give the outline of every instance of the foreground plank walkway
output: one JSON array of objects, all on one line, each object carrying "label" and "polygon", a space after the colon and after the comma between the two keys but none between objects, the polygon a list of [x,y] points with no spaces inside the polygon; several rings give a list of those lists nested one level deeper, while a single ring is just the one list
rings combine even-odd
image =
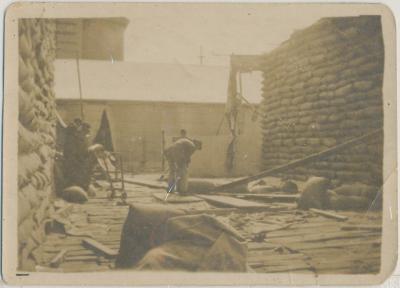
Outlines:
[{"label": "foreground plank walkway", "polygon": [[[381,217],[380,212],[357,213],[352,211],[339,213],[348,217],[347,221],[340,222],[311,212],[297,210],[294,205],[283,203],[266,204],[265,211],[258,209],[252,212],[248,209],[221,209],[204,201],[197,201],[192,203],[167,203],[174,206],[195,211],[205,211],[209,214],[215,214],[220,220],[230,224],[238,230],[248,240],[248,264],[254,271],[264,273],[281,272],[288,273],[339,274],[379,273],[380,259],[381,233],[379,228],[381,224]],[[96,196],[84,204],[71,204],[68,219],[74,228],[66,231],[67,235],[63,233],[52,233],[48,235],[45,242],[34,253],[36,261],[40,263],[37,270],[46,271],[83,272],[94,271],[105,271],[114,269],[114,259],[102,254],[83,245],[83,240],[87,238],[93,239],[104,245],[112,251],[118,252],[122,226],[128,211],[128,206],[116,206],[117,199],[111,201],[107,199],[105,191],[100,191]],[[160,200],[153,196],[154,193],[161,193],[159,189],[131,184],[126,184],[129,203],[160,203]],[[51,261],[63,250],[67,251],[63,259],[57,267],[50,267]]]}]

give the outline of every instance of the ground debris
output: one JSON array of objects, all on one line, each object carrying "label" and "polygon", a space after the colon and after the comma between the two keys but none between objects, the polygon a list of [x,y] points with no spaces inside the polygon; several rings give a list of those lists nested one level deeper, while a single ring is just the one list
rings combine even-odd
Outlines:
[{"label": "ground debris", "polygon": [[[248,265],[257,272],[310,273],[318,274],[335,273],[350,273],[355,270],[361,273],[375,273],[379,271],[381,241],[379,228],[381,221],[381,213],[374,211],[367,214],[353,211],[340,212],[340,215],[350,218],[347,222],[338,224],[336,219],[327,217],[308,210],[297,210],[295,203],[263,203],[267,208],[255,209],[233,208],[220,208],[204,201],[191,203],[163,203],[168,206],[184,210],[187,215],[205,214],[214,215],[222,222],[235,228],[243,237],[248,248]],[[67,220],[80,231],[91,233],[94,240],[115,252],[120,249],[120,239],[124,221],[128,212],[127,206],[114,206],[115,202],[103,197],[104,191],[100,191],[95,198],[90,198],[86,205],[64,203],[58,205],[57,213],[64,215],[58,219]],[[114,268],[114,257],[107,257],[101,252],[88,246],[82,247],[82,241],[85,236],[70,236],[64,232],[48,233],[45,242],[35,253],[40,261],[38,269],[53,271],[60,269],[65,272],[107,271]],[[131,203],[161,203],[151,196],[155,193],[165,194],[165,192],[146,187],[129,184],[125,186]],[[45,267],[63,249],[68,249],[68,258],[57,268]],[[63,212],[65,204],[70,207]],[[331,255],[340,255],[340,257],[331,257]]]}]

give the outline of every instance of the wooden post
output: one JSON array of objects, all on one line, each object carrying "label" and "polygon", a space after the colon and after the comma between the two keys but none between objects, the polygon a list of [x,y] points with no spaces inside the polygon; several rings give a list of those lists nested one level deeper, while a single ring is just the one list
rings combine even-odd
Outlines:
[{"label": "wooden post", "polygon": [[[119,173],[118,168],[116,165],[114,173],[115,174],[115,178],[117,181],[118,177],[118,171]],[[110,154],[113,155],[115,159],[119,162],[119,154],[114,152],[115,153]],[[117,164],[120,165],[120,163]]]},{"label": "wooden post", "polygon": [[162,166],[161,168],[163,172],[165,169],[165,160],[164,156],[165,144],[165,132],[166,131],[162,130],[161,135],[162,139],[161,140],[161,159]]},{"label": "wooden post", "polygon": [[124,173],[123,161],[122,156],[120,153],[119,155],[120,171],[121,175],[122,187],[122,191],[125,192],[125,188]]},{"label": "wooden post", "polygon": [[146,163],[147,159],[146,158],[146,140],[144,135],[143,134],[142,141],[142,168],[144,169],[146,167]]},{"label": "wooden post", "polygon": [[110,199],[111,197],[111,199],[115,197],[115,189],[113,183],[113,181],[110,174],[106,159],[106,157],[104,154],[103,159],[106,170],[106,176],[109,181],[111,192]]},{"label": "wooden post", "polygon": [[77,68],[77,74],[78,78],[79,92],[80,102],[81,114],[81,118],[83,122],[84,120],[83,101],[82,92],[81,78],[80,73],[79,56],[78,54],[76,58]]}]

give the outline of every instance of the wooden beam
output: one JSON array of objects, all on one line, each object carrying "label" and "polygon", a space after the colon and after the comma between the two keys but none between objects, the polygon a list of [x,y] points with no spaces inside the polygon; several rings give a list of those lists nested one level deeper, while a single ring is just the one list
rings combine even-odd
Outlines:
[{"label": "wooden beam", "polygon": [[319,215],[324,216],[328,218],[337,219],[335,220],[344,221],[348,219],[348,217],[346,216],[344,216],[337,214],[336,213],[322,210],[313,208],[312,208],[308,210]]},{"label": "wooden beam", "polygon": [[381,232],[382,230],[382,226],[376,225],[359,225],[353,224],[355,225],[351,225],[343,226],[342,225],[341,230],[346,231],[366,231]]},{"label": "wooden beam", "polygon": [[239,208],[268,208],[269,206],[255,202],[239,199],[233,197],[213,195],[197,195],[197,197],[201,198],[213,204],[221,205],[226,207]]},{"label": "wooden beam", "polygon": [[189,215],[207,214],[212,215],[224,215],[229,214],[234,212],[238,212],[241,211],[235,208],[214,208],[216,209],[195,210],[185,210],[186,214]]},{"label": "wooden beam", "polygon": [[283,172],[289,169],[295,168],[321,159],[329,156],[349,147],[360,143],[370,138],[376,137],[383,132],[383,129],[378,129],[365,135],[358,137],[352,139],[328,149],[317,153],[312,154],[304,158],[298,159],[277,167],[266,170],[258,174],[240,179],[229,183],[218,186],[210,191],[222,191],[227,190],[236,186],[243,185],[256,180],[279,173]]},{"label": "wooden beam", "polygon": [[263,200],[267,202],[295,202],[300,198],[300,194],[264,194],[244,193],[237,194],[227,193],[218,193],[215,195],[227,196],[231,196],[239,198],[245,198],[259,200]]},{"label": "wooden beam", "polygon": [[63,249],[50,261],[49,266],[53,268],[57,268],[64,260],[65,256],[67,252],[67,250],[65,249]]},{"label": "wooden beam", "polygon": [[205,200],[203,199],[201,199],[195,196],[187,195],[189,196],[184,196],[176,194],[170,194],[166,201],[165,202],[166,192],[162,192],[164,193],[153,193],[152,196],[156,199],[162,202],[177,203],[187,203],[200,202]]},{"label": "wooden beam", "polygon": [[86,238],[82,240],[82,245],[87,248],[91,249],[99,253],[100,253],[109,258],[113,258],[117,256],[118,254],[118,252],[108,247],[93,239],[87,238]]},{"label": "wooden beam", "polygon": [[160,184],[149,182],[151,181],[136,180],[129,177],[128,179],[125,175],[125,183],[133,184],[146,187],[157,189],[163,189],[163,190],[167,189],[167,184],[160,183]]}]

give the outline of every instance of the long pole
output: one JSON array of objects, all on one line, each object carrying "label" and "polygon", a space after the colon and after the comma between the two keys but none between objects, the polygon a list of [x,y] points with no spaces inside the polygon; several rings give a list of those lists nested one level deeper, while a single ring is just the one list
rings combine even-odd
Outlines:
[{"label": "long pole", "polygon": [[218,126],[218,129],[216,133],[216,136],[218,136],[222,127],[222,125],[224,121],[225,117],[226,119],[226,114],[224,113],[220,122]]},{"label": "long pole", "polygon": [[166,131],[162,130],[161,135],[161,147],[162,145],[161,151],[161,155],[162,171],[166,170],[165,169],[165,160],[164,156],[165,144],[165,132]]},{"label": "long pole", "polygon": [[333,147],[317,153],[312,154],[304,158],[299,159],[295,160],[283,165],[266,170],[258,174],[248,177],[243,178],[229,183],[218,186],[211,191],[219,191],[228,189],[239,185],[243,185],[256,180],[263,178],[267,176],[285,171],[289,169],[295,168],[331,155],[346,148],[350,146],[355,145],[367,140],[368,138],[377,137],[381,132],[382,134],[383,129],[378,129],[359,137],[354,138]]},{"label": "long pole", "polygon": [[80,104],[81,114],[81,118],[83,122],[84,120],[83,101],[82,94],[82,87],[81,83],[80,68],[79,61],[79,57],[78,54],[76,58],[77,68],[78,81],[79,87]]},{"label": "long pole", "polygon": [[239,93],[238,91],[239,96],[241,99],[242,101],[243,96],[242,81],[242,72],[239,72],[238,75],[239,89]]}]

